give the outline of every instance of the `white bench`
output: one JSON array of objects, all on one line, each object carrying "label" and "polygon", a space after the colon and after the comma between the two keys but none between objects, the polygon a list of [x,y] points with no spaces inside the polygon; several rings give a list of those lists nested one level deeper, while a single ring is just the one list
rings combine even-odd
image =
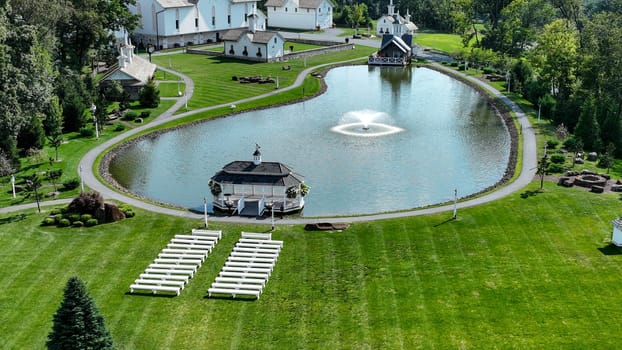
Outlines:
[{"label": "white bench", "polygon": [[274,267],[274,264],[261,263],[247,262],[243,262],[227,261],[226,263],[225,261],[225,266],[238,267],[259,268],[266,268],[272,271]]},{"label": "white bench", "polygon": [[281,247],[283,246],[283,241],[270,240],[266,240],[250,239],[241,238],[238,242],[242,243],[246,243],[260,245],[276,246]]},{"label": "white bench", "polygon": [[163,264],[153,263],[148,266],[148,268],[156,269],[177,270],[182,271],[186,271],[190,272],[190,276],[193,277],[193,276],[196,271],[196,266],[192,265],[187,265]]},{"label": "white bench", "polygon": [[217,242],[217,238],[213,237],[209,237],[200,235],[192,235],[177,234],[174,238],[180,239],[184,239],[201,241],[205,241],[214,243]]},{"label": "white bench", "polygon": [[196,229],[192,229],[192,231],[191,231],[193,235],[197,235],[217,237],[219,239],[223,238],[222,237],[222,231],[218,230],[219,231],[214,230]]},{"label": "white bench", "polygon": [[230,256],[239,257],[245,257],[266,258],[275,258],[275,260],[278,256],[278,254],[255,253],[247,252],[243,252],[233,251],[230,255]]},{"label": "white bench", "polygon": [[279,251],[274,249],[258,248],[260,247],[252,248],[242,247],[234,246],[233,251],[241,252],[260,253],[269,254],[273,254],[278,255]]},{"label": "white bench", "polygon": [[177,253],[160,253],[157,258],[172,259],[184,259],[189,260],[187,259],[195,260],[199,260],[202,262],[204,261],[205,257],[204,255],[191,254]]},{"label": "white bench", "polygon": [[158,274],[154,274],[142,273],[139,275],[140,279],[144,279],[165,280],[169,280],[182,281],[186,283],[188,283],[189,277],[185,275],[174,275]]},{"label": "white bench", "polygon": [[213,241],[191,240],[193,239],[182,239],[174,238],[169,241],[173,244],[185,244],[193,246],[212,247],[214,246]]},{"label": "white bench", "polygon": [[215,278],[215,282],[224,283],[235,283],[254,284],[258,284],[264,286],[265,286],[266,280],[264,279],[249,278],[229,277],[222,277],[218,276]]},{"label": "white bench", "polygon": [[271,240],[271,233],[261,233],[245,232],[241,232],[241,238],[258,239],[267,240]]},{"label": "white bench", "polygon": [[254,284],[245,284],[227,283],[216,282],[212,283],[211,288],[227,289],[242,290],[256,290],[260,291],[264,290],[262,285]]},{"label": "white bench", "polygon": [[259,273],[264,273],[270,275],[271,273],[271,269],[267,268],[242,267],[230,266],[224,266],[222,269],[223,272],[238,272]]},{"label": "white bench", "polygon": [[133,293],[135,289],[136,290],[145,290],[150,291],[154,294],[156,294],[158,290],[159,291],[175,292],[177,296],[178,295],[180,294],[180,288],[178,287],[165,286],[147,285],[141,285],[134,284],[130,285],[130,293]]},{"label": "white bench", "polygon": [[152,274],[173,275],[187,275],[185,276],[193,277],[194,271],[190,270],[177,270],[162,268],[150,268],[148,267],[144,272],[148,274]]},{"label": "white bench", "polygon": [[213,248],[213,246],[203,245],[197,245],[178,243],[169,243],[165,249],[182,249],[190,251],[197,251],[201,252],[206,251],[209,253]]},{"label": "white bench", "polygon": [[255,248],[268,249],[278,251],[280,251],[281,247],[282,246],[269,244],[265,244],[245,243],[239,242],[237,243],[236,243],[235,247],[244,248]]},{"label": "white bench", "polygon": [[247,272],[241,272],[225,271],[221,271],[218,276],[221,277],[228,277],[247,278],[251,278],[262,279],[266,280],[269,278],[269,274],[265,273]]},{"label": "white bench", "polygon": [[258,300],[261,293],[260,291],[250,290],[241,290],[225,289],[213,288],[209,288],[208,291],[208,296],[211,297],[213,293],[214,294],[227,294],[232,295],[233,299],[234,298],[238,295],[254,295]]},{"label": "white bench", "polygon": [[163,258],[156,258],[155,260],[154,258],[154,263],[161,264],[186,265],[195,265],[200,267],[201,265],[201,259],[187,259],[179,258],[175,259]]},{"label": "white bench", "polygon": [[206,256],[208,255],[210,251],[206,249],[191,249],[171,248],[165,248],[160,252],[164,253],[181,254],[194,254],[199,255]]},{"label": "white bench", "polygon": [[168,286],[173,286],[181,288],[183,291],[185,283],[185,282],[181,281],[161,280],[139,279],[137,279],[133,282],[138,285],[147,285]]},{"label": "white bench", "polygon": [[226,259],[229,261],[253,262],[267,263],[271,263],[273,264],[275,263],[277,259],[275,258],[264,258],[248,257],[234,256],[230,256]]}]

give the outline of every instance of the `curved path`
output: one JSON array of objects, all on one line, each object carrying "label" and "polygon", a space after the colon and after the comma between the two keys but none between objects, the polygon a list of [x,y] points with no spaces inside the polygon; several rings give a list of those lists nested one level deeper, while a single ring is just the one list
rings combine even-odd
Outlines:
[{"label": "curved path", "polygon": [[[167,122],[194,114],[262,98],[299,87],[310,72],[315,69],[335,64],[331,63],[308,68],[302,71],[292,85],[261,95],[215,106],[206,107],[175,115],[173,113],[184,106],[185,97],[179,98],[173,106],[150,123],[130,130],[99,145],[90,150],[80,161],[79,166],[80,177],[85,185],[99,192],[106,198],[114,199],[147,210],[170,215],[199,219],[203,218],[203,215],[190,212],[186,210],[163,207],[146,202],[116,191],[106,186],[97,179],[93,170],[97,156],[108,148],[123,140],[144,130],[149,129]],[[524,113],[514,102],[492,87],[474,78],[462,74],[435,63],[436,68],[454,75],[460,75],[464,78],[484,88],[502,100],[514,114],[520,125],[520,134],[523,138],[523,158],[519,177],[511,183],[504,186],[493,192],[457,204],[457,208],[465,208],[497,200],[518,191],[528,185],[533,179],[536,173],[537,161],[536,138],[535,133]],[[323,218],[287,218],[275,220],[277,224],[299,224],[321,222],[359,222],[430,214],[453,210],[453,204],[437,207],[390,213],[351,217]],[[178,72],[162,67],[158,67],[162,70],[181,76],[185,83],[187,98],[191,99],[194,89],[194,83],[190,78]],[[209,221],[222,221],[244,223],[257,223],[258,218],[234,217],[210,217]],[[26,205],[0,208],[0,213],[31,208],[37,205],[33,203]],[[71,199],[43,202],[42,205],[56,205],[69,202]],[[346,63],[354,60],[340,62]]]}]

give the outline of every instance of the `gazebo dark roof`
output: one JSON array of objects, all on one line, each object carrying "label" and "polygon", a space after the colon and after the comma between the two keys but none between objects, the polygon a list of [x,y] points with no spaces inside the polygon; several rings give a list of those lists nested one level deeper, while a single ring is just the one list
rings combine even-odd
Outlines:
[{"label": "gazebo dark roof", "polygon": [[226,183],[250,185],[261,185],[284,186],[286,187],[297,186],[304,182],[304,177],[295,173],[287,166],[278,162],[262,162],[256,165],[253,161],[235,161],[226,165],[212,177],[212,180],[219,183]]}]

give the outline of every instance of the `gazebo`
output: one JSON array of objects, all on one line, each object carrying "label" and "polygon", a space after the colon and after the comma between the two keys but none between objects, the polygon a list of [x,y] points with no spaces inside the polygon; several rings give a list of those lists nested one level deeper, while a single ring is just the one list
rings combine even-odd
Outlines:
[{"label": "gazebo", "polygon": [[296,173],[288,166],[279,162],[263,162],[259,145],[256,146],[252,161],[234,161],[226,165],[211,178],[209,182],[210,190],[213,196],[213,206],[219,210],[242,216],[261,216],[266,208],[279,213],[289,213],[299,211],[304,207],[304,197],[309,189],[304,183],[304,177]]}]

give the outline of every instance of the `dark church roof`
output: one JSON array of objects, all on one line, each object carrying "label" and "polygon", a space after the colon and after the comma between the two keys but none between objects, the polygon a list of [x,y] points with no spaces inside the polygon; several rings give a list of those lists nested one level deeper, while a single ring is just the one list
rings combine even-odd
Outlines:
[{"label": "dark church roof", "polygon": [[212,177],[212,180],[219,183],[231,183],[235,184],[285,186],[286,187],[297,186],[304,181],[304,177],[295,173],[287,166],[278,162],[262,162],[257,165],[252,161],[235,161],[226,165]]}]

